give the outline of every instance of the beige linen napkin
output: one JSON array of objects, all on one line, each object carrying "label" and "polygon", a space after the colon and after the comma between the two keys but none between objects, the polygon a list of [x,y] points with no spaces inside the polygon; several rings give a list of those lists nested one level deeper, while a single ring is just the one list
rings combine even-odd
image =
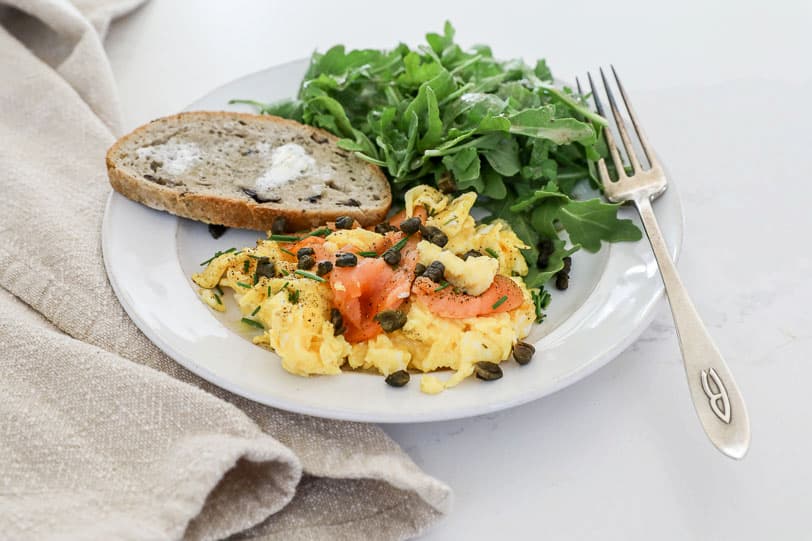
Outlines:
[{"label": "beige linen napkin", "polygon": [[160,352],[124,314],[105,277],[100,247],[100,229],[104,205],[109,192],[103,157],[117,130],[116,89],[100,42],[112,18],[135,8],[139,0],[85,0],[71,4],[64,0],[0,0],[0,301],[0,539],[219,539],[234,535],[242,539],[398,539],[416,536],[450,509],[450,489],[421,471],[377,426],[323,420],[270,409],[232,395],[197,378]]}]

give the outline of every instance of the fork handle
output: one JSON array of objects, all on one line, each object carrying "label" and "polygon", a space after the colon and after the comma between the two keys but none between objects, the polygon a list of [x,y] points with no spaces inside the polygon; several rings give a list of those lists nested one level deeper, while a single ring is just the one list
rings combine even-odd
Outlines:
[{"label": "fork handle", "polygon": [[734,459],[742,459],[749,448],[750,436],[749,419],[743,398],[731,373],[703,323],[680,278],[654,214],[650,198],[646,196],[634,201],[659,266],[674,320],[692,400],[701,423],[708,437],[721,452]]}]

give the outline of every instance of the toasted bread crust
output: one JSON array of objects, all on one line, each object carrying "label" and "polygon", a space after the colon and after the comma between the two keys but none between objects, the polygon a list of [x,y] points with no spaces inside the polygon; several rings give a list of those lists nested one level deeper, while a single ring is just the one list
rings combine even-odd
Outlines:
[{"label": "toasted bread crust", "polygon": [[186,112],[162,118],[137,128],[114,143],[105,155],[109,179],[113,189],[128,198],[152,208],[202,222],[240,228],[266,231],[270,229],[275,218],[280,216],[285,218],[288,230],[299,230],[311,228],[345,215],[351,216],[364,226],[374,225],[384,220],[391,205],[392,197],[388,182],[380,168],[373,164],[364,164],[381,183],[380,201],[377,207],[338,207],[327,209],[282,208],[240,199],[208,195],[157,184],[132,175],[118,167],[115,160],[121,146],[130,138],[148,130],[151,123],[163,120],[181,120],[185,117],[205,115],[213,118],[238,119],[283,124],[302,132],[307,136],[327,138],[332,145],[339,139],[326,131],[275,116],[221,111]]}]

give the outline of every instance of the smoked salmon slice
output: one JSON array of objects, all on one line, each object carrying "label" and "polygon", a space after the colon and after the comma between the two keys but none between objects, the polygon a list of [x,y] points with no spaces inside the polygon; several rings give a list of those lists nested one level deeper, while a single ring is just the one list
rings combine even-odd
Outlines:
[{"label": "smoked salmon slice", "polygon": [[[416,235],[407,241],[401,250],[401,260],[397,267],[392,268],[381,258],[359,258],[358,264],[353,267],[335,267],[329,275],[329,281],[334,297],[333,303],[342,315],[346,329],[344,336],[349,343],[356,343],[371,339],[384,331],[373,318],[381,311],[398,309],[409,298],[417,259],[417,245],[418,239]],[[390,246],[403,237],[402,233],[387,235],[387,244]]]},{"label": "smoked salmon slice", "polygon": [[454,319],[460,319],[510,311],[515,309],[522,305],[524,298],[522,291],[514,281],[507,277],[500,275],[496,275],[492,284],[485,292],[478,296],[472,296],[456,290],[452,287],[445,287],[439,290],[440,286],[426,277],[417,277],[412,287],[412,293],[418,301],[426,305],[431,312],[443,317]]}]

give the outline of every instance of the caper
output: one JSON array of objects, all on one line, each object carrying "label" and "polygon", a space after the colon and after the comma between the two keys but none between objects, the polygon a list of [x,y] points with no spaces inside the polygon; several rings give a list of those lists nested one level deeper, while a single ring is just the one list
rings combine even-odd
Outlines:
[{"label": "caper", "polygon": [[228,229],[226,226],[217,224],[208,224],[208,230],[211,236],[215,239],[219,239]]},{"label": "caper", "polygon": [[286,219],[282,216],[275,216],[272,222],[271,232],[274,234],[280,234],[284,233],[287,229],[287,224]]},{"label": "caper", "polygon": [[562,270],[563,273],[569,274],[571,270],[572,262],[572,257],[568,256],[562,259],[564,266]]},{"label": "caper", "polygon": [[346,329],[344,325],[343,318],[340,312],[337,308],[331,308],[330,317],[330,321],[334,327],[334,335],[338,335],[343,334]]},{"label": "caper", "polygon": [[515,360],[521,365],[526,365],[531,361],[535,352],[535,347],[532,345],[522,341],[517,341],[513,348],[512,353]]},{"label": "caper", "polygon": [[400,225],[400,230],[406,234],[409,235],[416,233],[421,227],[421,221],[419,217],[415,216],[403,221]]},{"label": "caper", "polygon": [[560,272],[556,274],[556,280],[555,285],[558,290],[564,290],[568,289],[569,283],[569,277],[566,273]]},{"label": "caper", "polygon": [[300,257],[298,263],[297,268],[303,270],[310,270],[316,264],[315,259],[312,255],[305,255]]},{"label": "caper", "polygon": [[427,267],[421,263],[417,263],[414,270],[415,276],[419,276],[423,275]]},{"label": "caper", "polygon": [[424,239],[438,246],[443,247],[448,243],[448,237],[443,231],[438,228],[434,226],[421,226],[420,231]]},{"label": "caper", "polygon": [[439,283],[443,281],[445,268],[441,262],[437,261],[433,261],[425,270],[422,274],[423,276],[427,277],[433,281]]},{"label": "caper", "polygon": [[384,222],[376,225],[374,229],[375,232],[382,235],[386,234],[388,232],[397,231],[398,228],[388,223]]},{"label": "caper", "polygon": [[350,216],[339,216],[335,221],[335,227],[338,229],[351,229],[354,223],[354,219]]},{"label": "caper", "polygon": [[406,323],[407,319],[405,313],[399,310],[386,310],[377,314],[374,318],[381,326],[385,332],[393,332],[403,327]]},{"label": "caper", "polygon": [[257,260],[256,272],[257,276],[269,278],[273,278],[275,275],[275,265],[273,261],[266,257],[262,257]]},{"label": "caper", "polygon": [[462,259],[466,260],[470,257],[481,257],[482,253],[476,250],[471,249],[473,250],[470,250],[464,254],[463,253]]},{"label": "caper", "polygon": [[348,252],[341,253],[337,253],[335,259],[335,266],[340,267],[353,267],[357,265],[357,257],[355,254]]},{"label": "caper", "polygon": [[541,254],[551,255],[554,251],[554,247],[553,243],[551,239],[547,239],[545,238],[538,243],[538,249]]},{"label": "caper", "polygon": [[382,259],[389,265],[393,267],[398,265],[401,259],[401,254],[399,250],[394,250],[391,248],[385,251],[382,255]]},{"label": "caper", "polygon": [[503,372],[500,366],[495,363],[487,361],[481,361],[474,364],[474,371],[477,378],[487,381],[490,381],[499,379],[503,376]]},{"label": "caper", "polygon": [[297,252],[297,258],[301,259],[302,257],[307,256],[311,256],[315,255],[315,250],[311,247],[301,247]]},{"label": "caper", "polygon": [[333,264],[329,261],[320,261],[317,266],[317,276],[323,276],[331,272],[333,268]]},{"label": "caper", "polygon": [[406,385],[410,380],[410,376],[408,372],[404,370],[400,370],[390,374],[385,378],[385,382],[389,385],[395,387],[402,387]]}]

